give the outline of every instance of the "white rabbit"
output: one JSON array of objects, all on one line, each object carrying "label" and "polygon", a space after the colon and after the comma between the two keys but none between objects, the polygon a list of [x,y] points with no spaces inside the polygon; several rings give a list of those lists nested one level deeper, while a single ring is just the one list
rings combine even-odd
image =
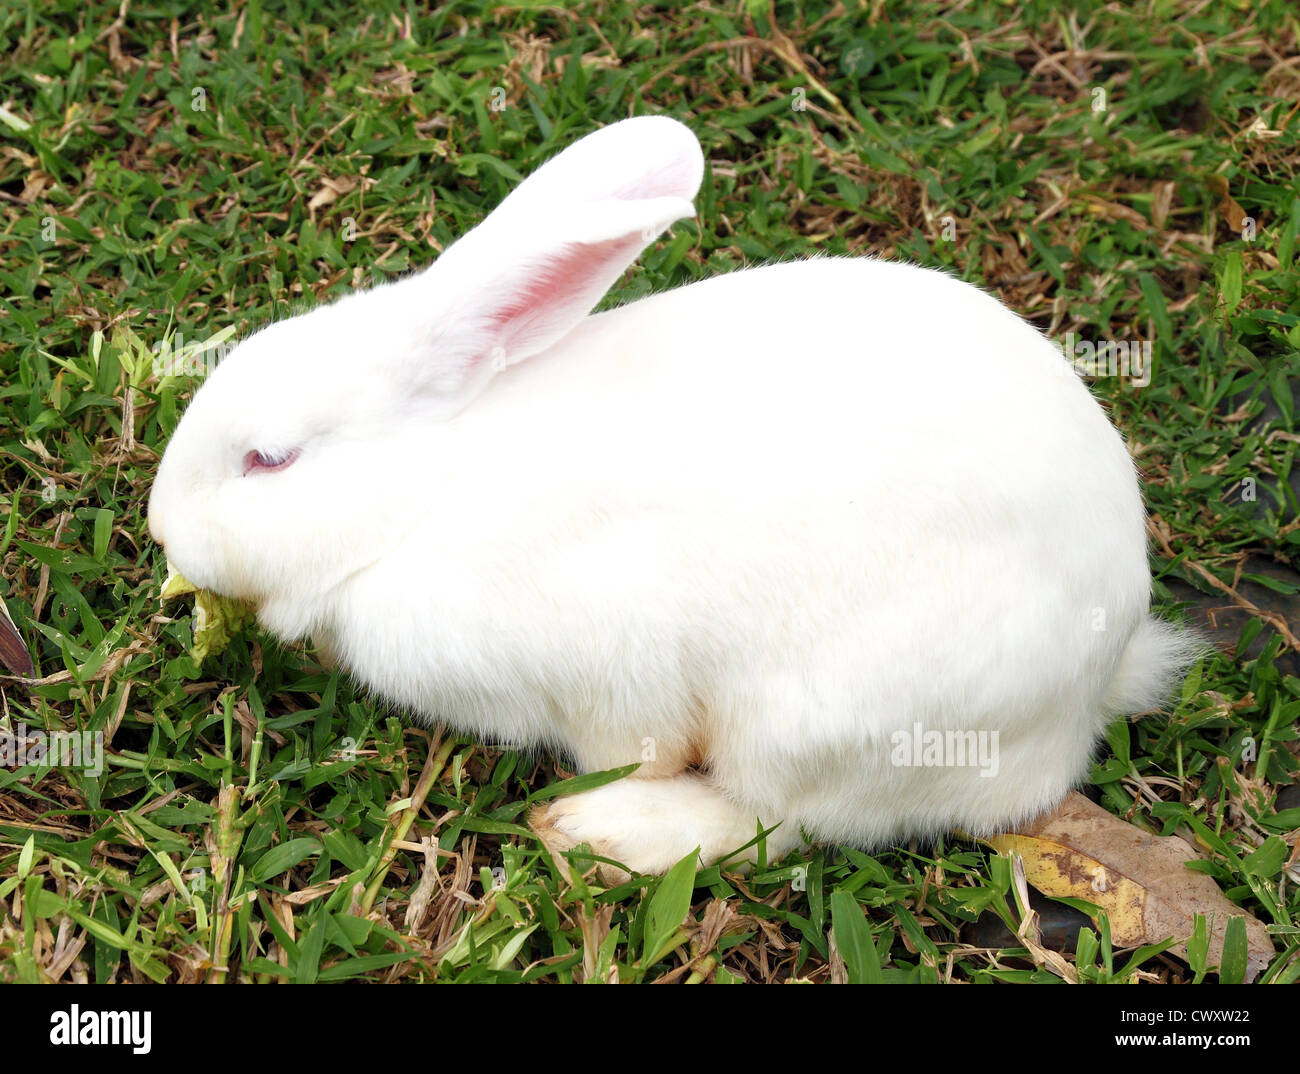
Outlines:
[{"label": "white rabbit", "polygon": [[423,718],[501,745],[559,750],[585,771],[644,761],[632,777],[539,808],[532,823],[554,848],[582,843],[641,872],[662,871],[697,847],[705,863],[735,851],[766,826],[769,858],[810,839],[866,845],[958,829],[984,834],[1049,809],[1086,773],[1093,744],[1112,717],[1157,706],[1195,653],[1182,633],[1150,617],[1144,512],[1134,466],[1119,435],[1056,346],[986,293],[937,271],[868,259],[815,259],[732,273],[589,317],[590,310],[645,245],[691,209],[703,173],[700,145],[682,124],[646,116],[600,129],[545,164],[427,271],[268,326],[239,345],[197,391],[160,464],[149,507],[150,530],[177,568],[198,586],[256,602],[260,624],[284,641],[311,636],[361,683]]}]

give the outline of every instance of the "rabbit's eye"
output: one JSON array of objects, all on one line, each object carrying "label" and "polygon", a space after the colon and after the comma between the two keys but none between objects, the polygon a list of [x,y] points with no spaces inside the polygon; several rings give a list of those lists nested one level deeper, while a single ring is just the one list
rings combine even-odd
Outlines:
[{"label": "rabbit's eye", "polygon": [[244,458],[244,476],[258,472],[271,472],[285,469],[297,459],[299,452],[295,450],[280,454],[266,453],[254,450],[247,453]]}]

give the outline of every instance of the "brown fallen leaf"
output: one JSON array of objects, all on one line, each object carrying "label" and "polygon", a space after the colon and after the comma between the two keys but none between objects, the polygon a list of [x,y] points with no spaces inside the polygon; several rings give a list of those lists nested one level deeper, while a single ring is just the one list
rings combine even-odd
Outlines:
[{"label": "brown fallen leaf", "polygon": [[1176,188],[1176,183],[1171,181],[1156,184],[1153,194],[1151,214],[1152,223],[1157,228],[1163,229],[1168,218],[1172,206],[1173,198]]},{"label": "brown fallen leaf", "polygon": [[12,674],[23,677],[31,677],[34,673],[34,667],[28,650],[2,599],[0,602],[0,661]]},{"label": "brown fallen leaf", "polygon": [[317,209],[334,203],[338,198],[354,189],[358,184],[359,178],[355,176],[344,176],[337,178],[324,177],[320,189],[313,195],[308,204],[309,212]]},{"label": "brown fallen leaf", "polygon": [[1078,198],[1079,203],[1093,213],[1113,219],[1126,221],[1139,230],[1149,230],[1151,225],[1143,215],[1130,207],[1092,195],[1083,195]]},{"label": "brown fallen leaf", "polygon": [[1264,924],[1228,900],[1209,875],[1186,868],[1193,855],[1187,843],[1176,837],[1155,837],[1072,792],[1059,808],[1014,831],[984,840],[1000,853],[1017,853],[1023,858],[1026,880],[1045,895],[1083,899],[1107,911],[1114,946],[1128,948],[1161,942],[1172,936],[1177,942],[1169,951],[1185,960],[1196,913],[1206,916],[1209,927],[1208,967],[1217,966],[1221,960],[1225,931],[1231,917],[1245,917],[1247,941],[1247,982],[1253,981],[1276,954]]},{"label": "brown fallen leaf", "polygon": [[1222,174],[1211,174],[1207,181],[1207,186],[1219,199],[1217,208],[1220,215],[1232,231],[1240,233],[1245,229],[1248,215],[1229,193],[1228,180]]},{"label": "brown fallen leaf", "polygon": [[37,200],[53,182],[53,177],[42,171],[30,172],[26,179],[23,190],[18,196],[20,201],[29,205]]}]

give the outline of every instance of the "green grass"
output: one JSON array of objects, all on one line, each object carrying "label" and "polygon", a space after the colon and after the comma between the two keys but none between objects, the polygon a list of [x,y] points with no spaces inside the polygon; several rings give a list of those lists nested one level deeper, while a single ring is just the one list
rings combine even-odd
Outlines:
[{"label": "green grass", "polygon": [[[617,299],[808,251],[872,254],[941,266],[987,287],[1055,337],[1154,340],[1151,384],[1101,376],[1094,384],[1138,458],[1152,515],[1157,597],[1234,607],[1245,627],[1191,676],[1174,713],[1118,722],[1093,775],[1103,805],[1151,831],[1188,834],[1226,894],[1272,927],[1277,954],[1264,979],[1300,980],[1300,872],[1285,868],[1300,825],[1300,802],[1276,803],[1297,772],[1296,570],[1295,389],[1300,383],[1298,24],[1290,0],[1239,3],[1057,4],[732,3],[691,9],[610,1],[573,9],[461,2],[429,16],[396,2],[296,4],[234,16],[179,2],[135,4],[54,0],[0,16],[0,590],[38,664],[35,684],[0,677],[2,726],[101,731],[109,744],[105,772],[0,768],[0,980],[841,980],[1057,980],[1008,939],[980,947],[986,923],[1018,924],[1007,862],[959,838],[872,855],[832,846],[737,877],[712,869],[603,890],[550,860],[522,824],[530,797],[572,772],[414,728],[297,652],[251,632],[199,667],[188,656],[189,618],[157,602],[163,567],[142,515],[156,462],[196,382],[151,374],[150,353],[167,339],[246,333],[274,316],[427,263],[537,164],[582,133],[633,113],[666,110],[691,124],[710,159],[697,219],[650,249],[615,292]],[[1103,934],[1081,944],[1080,978],[1184,980],[1195,974],[1167,955],[1113,956]]]}]

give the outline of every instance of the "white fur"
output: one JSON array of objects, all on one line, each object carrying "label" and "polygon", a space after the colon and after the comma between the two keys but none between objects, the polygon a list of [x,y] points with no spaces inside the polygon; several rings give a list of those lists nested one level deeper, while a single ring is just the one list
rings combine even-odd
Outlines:
[{"label": "white fur", "polygon": [[[696,140],[680,124],[658,117],[624,121],[587,138],[543,167],[427,272],[271,326],[242,343],[196,395],[162,461],[150,504],[150,527],[180,571],[199,585],[257,601],[262,625],[286,640],[313,634],[364,684],[423,717],[495,743],[560,749],[587,771],[652,758],[622,786],[557,803],[536,822],[575,841],[612,828],[627,864],[656,871],[700,845],[707,860],[753,820],[780,824],[779,849],[808,837],[867,845],[955,828],[984,833],[1050,808],[1086,771],[1092,744],[1115,712],[1156,703],[1191,656],[1148,618],[1149,580],[1139,482],[1119,434],[1055,347],[986,293],[934,270],[867,259],[816,259],[733,273],[591,317],[588,310],[647,241],[689,210],[703,168]],[[896,766],[890,742],[920,723],[926,729],[997,733],[998,769]],[[244,476],[240,462],[250,449],[302,450],[288,470]],[[702,767],[672,822],[669,790],[688,764]]]}]

